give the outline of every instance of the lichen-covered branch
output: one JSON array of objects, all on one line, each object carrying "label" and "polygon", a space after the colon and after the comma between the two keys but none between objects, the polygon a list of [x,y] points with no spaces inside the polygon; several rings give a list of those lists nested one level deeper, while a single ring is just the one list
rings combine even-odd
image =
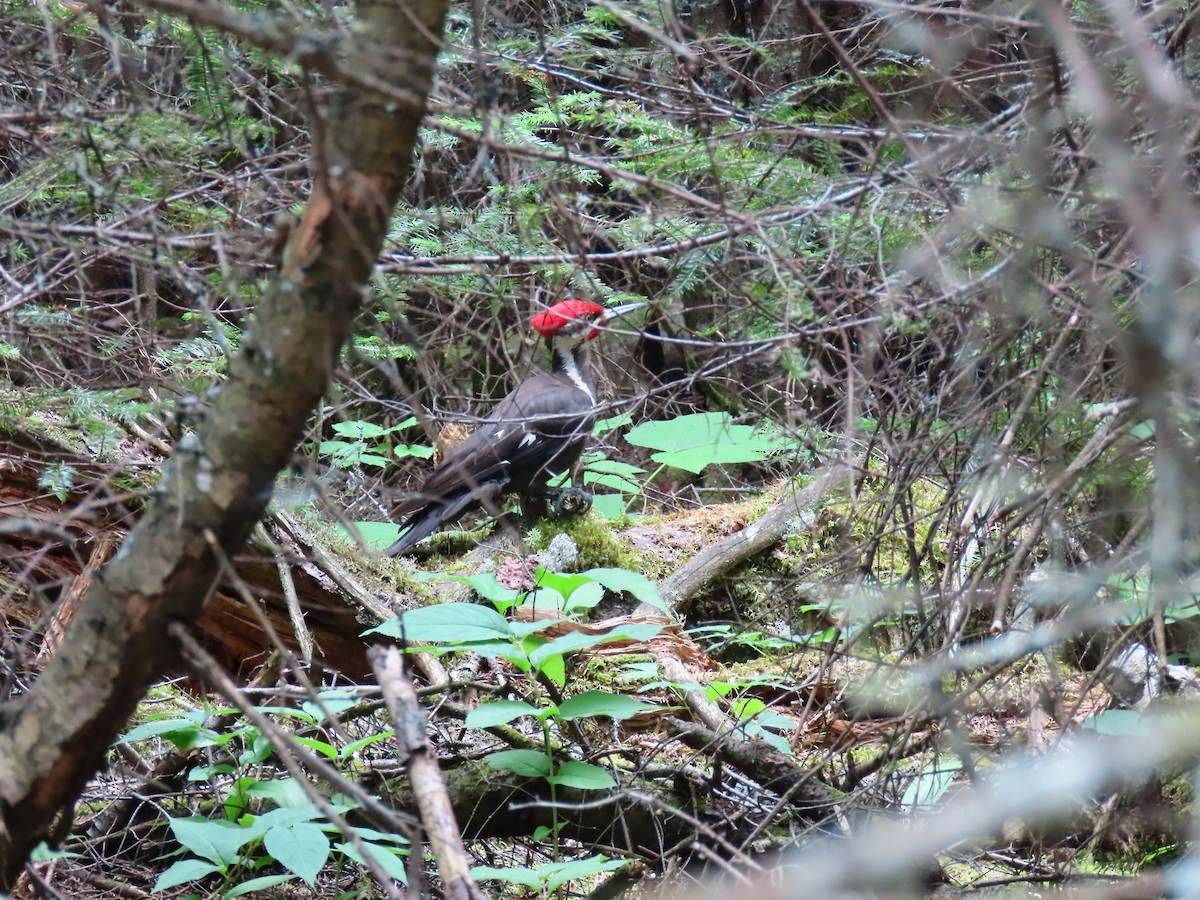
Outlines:
[{"label": "lichen-covered branch", "polygon": [[[286,465],[331,377],[360,307],[362,293],[383,240],[394,202],[407,175],[423,105],[404,106],[356,87],[332,92],[327,122],[319,131],[330,139],[318,152],[313,195],[286,247],[279,276],[260,304],[241,350],[230,362],[227,380],[203,416],[180,441],[164,471],[155,500],[109,564],[100,571],[54,657],[28,693],[0,706],[0,891],[11,887],[31,850],[69,810],[144,692],[176,659],[179,647],[167,636],[170,624],[195,622],[214,587],[220,568],[210,537],[224,554],[233,554],[251,532],[268,503],[277,473]],[[430,88],[446,3],[442,0],[363,3],[358,24],[364,51],[359,63],[372,67],[377,77],[424,97]]]}]

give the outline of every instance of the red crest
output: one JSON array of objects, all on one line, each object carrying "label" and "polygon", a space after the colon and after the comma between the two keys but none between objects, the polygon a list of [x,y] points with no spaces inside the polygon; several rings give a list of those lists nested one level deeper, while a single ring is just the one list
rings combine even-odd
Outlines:
[{"label": "red crest", "polygon": [[571,299],[562,301],[531,317],[531,325],[540,335],[547,337],[556,334],[569,322],[579,319],[591,319],[604,314],[604,308],[588,301],[577,299]]}]

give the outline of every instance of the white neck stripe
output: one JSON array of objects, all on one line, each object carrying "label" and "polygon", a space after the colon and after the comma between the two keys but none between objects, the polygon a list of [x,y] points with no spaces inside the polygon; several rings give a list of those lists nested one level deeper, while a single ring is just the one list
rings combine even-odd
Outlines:
[{"label": "white neck stripe", "polygon": [[590,398],[593,403],[597,400],[592,390],[580,373],[575,356],[570,347],[560,344],[556,344],[555,351],[562,365],[564,372],[572,382]]}]

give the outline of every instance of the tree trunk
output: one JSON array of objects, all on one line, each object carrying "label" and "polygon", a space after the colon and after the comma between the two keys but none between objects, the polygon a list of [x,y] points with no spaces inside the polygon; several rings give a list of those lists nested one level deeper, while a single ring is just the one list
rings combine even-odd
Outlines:
[{"label": "tree trunk", "polygon": [[[376,0],[361,4],[357,52],[348,63],[358,74],[333,95],[328,120],[312,131],[329,139],[317,151],[313,193],[303,218],[287,242],[278,278],[260,303],[240,353],[231,361],[227,381],[193,430],[180,439],[151,506],[110,562],[99,571],[55,655],[28,692],[0,707],[0,891],[11,888],[34,845],[69,823],[71,807],[89,778],[103,765],[106,751],[147,689],[176,659],[178,648],[166,635],[170,622],[195,623],[227,560],[247,538],[268,503],[277,474],[286,465],[330,379],[359,309],[362,293],[383,240],[395,200],[410,169],[411,153],[431,83],[446,0]],[[145,5],[212,18],[224,15],[243,30],[260,22],[211,6],[147,1]],[[280,31],[262,29],[263,45],[280,48]],[[298,59],[305,45],[297,35],[292,44]]]}]

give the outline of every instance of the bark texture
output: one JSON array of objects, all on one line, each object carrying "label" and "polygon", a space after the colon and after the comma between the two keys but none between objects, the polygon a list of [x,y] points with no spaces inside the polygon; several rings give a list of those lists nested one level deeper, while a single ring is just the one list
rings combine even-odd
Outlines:
[{"label": "bark texture", "polygon": [[430,84],[446,5],[444,0],[379,1],[359,4],[359,68],[367,68],[372,81],[393,88],[375,94],[358,86],[333,93],[328,120],[313,134],[330,136],[319,152],[314,191],[305,214],[287,244],[278,278],[259,306],[242,350],[230,363],[228,378],[208,409],[180,441],[164,471],[156,499],[115,555],[96,575],[57,652],[27,693],[0,706],[0,890],[10,889],[36,842],[53,835],[56,818],[68,825],[72,805],[145,691],[177,659],[178,645],[167,636],[170,623],[194,624],[215,586],[223,560],[243,543],[264,511],[278,472],[286,465],[330,379],[360,307],[362,293],[382,243],[395,200],[411,166],[411,154]]}]

